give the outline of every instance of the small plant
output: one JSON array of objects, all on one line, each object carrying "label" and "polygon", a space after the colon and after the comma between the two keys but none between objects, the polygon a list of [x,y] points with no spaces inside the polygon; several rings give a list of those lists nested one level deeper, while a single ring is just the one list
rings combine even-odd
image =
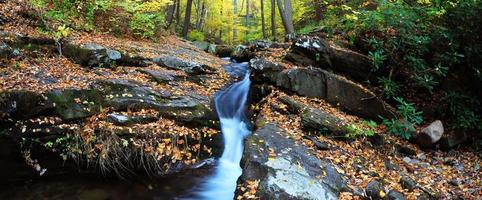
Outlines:
[{"label": "small plant", "polygon": [[377,50],[373,52],[370,51],[369,54],[370,59],[371,57],[372,67],[372,71],[378,71],[383,64],[386,59],[386,55],[384,55],[382,50]]},{"label": "small plant", "polygon": [[370,137],[375,135],[375,128],[377,127],[377,123],[371,120],[367,121],[363,121],[362,123],[356,124],[351,124],[346,127],[347,132],[347,137],[360,137],[358,136]]},{"label": "small plant", "polygon": [[415,131],[415,125],[419,125],[423,122],[422,111],[417,111],[412,103],[405,102],[402,98],[396,96],[395,100],[398,104],[397,111],[401,118],[395,117],[397,118],[388,119],[381,117],[383,123],[387,128],[388,132],[401,137],[408,140]]},{"label": "small plant", "polygon": [[383,95],[389,98],[395,97],[400,91],[401,86],[397,83],[388,78],[382,77],[377,80],[382,88],[382,91]]}]

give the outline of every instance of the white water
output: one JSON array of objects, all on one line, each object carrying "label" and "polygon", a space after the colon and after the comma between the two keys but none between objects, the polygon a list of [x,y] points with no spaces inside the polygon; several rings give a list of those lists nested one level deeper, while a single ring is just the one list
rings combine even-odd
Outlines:
[{"label": "white water", "polygon": [[233,63],[227,68],[228,72],[234,69],[232,75],[237,76],[244,76],[243,80],[232,85],[224,91],[219,91],[215,99],[216,109],[220,119],[222,132],[224,140],[224,150],[216,168],[215,174],[207,179],[201,186],[196,199],[217,200],[233,200],[235,193],[237,180],[242,173],[240,162],[242,157],[244,137],[250,133],[247,126],[244,113],[251,82],[249,78],[248,63]]}]

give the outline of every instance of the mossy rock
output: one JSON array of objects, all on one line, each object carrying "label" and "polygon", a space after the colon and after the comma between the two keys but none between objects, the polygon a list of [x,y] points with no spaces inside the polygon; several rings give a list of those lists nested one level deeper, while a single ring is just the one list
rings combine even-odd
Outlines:
[{"label": "mossy rock", "polygon": [[64,90],[54,90],[46,93],[48,100],[52,103],[55,110],[55,114],[62,118],[64,120],[75,120],[85,118],[101,112],[104,102],[103,97],[100,91],[96,90],[86,89],[82,90],[70,89],[66,89]]}]

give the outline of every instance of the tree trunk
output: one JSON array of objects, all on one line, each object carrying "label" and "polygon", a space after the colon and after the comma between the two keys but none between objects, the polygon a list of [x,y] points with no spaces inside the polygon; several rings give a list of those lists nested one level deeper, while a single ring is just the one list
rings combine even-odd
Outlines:
[{"label": "tree trunk", "polygon": [[193,0],[187,0],[185,15],[183,31],[182,32],[182,36],[187,39],[188,34],[189,30],[191,16],[191,12]]},{"label": "tree trunk", "polygon": [[233,0],[233,4],[234,8],[233,7],[234,16],[234,20],[233,25],[234,23],[233,34],[233,42],[235,42],[237,38],[237,27],[236,29],[237,21],[237,0]]},{"label": "tree trunk", "polygon": [[180,0],[175,0],[176,8],[176,29],[179,24],[180,22],[180,20],[181,9],[180,4]]},{"label": "tree trunk", "polygon": [[275,0],[271,0],[271,30],[273,38],[273,41],[276,41],[276,23],[275,19],[276,13],[276,2]]},{"label": "tree trunk", "polygon": [[261,15],[262,25],[262,29],[263,39],[266,38],[265,23],[264,8],[264,0],[261,0]]},{"label": "tree trunk", "polygon": [[173,4],[168,6],[167,17],[166,16],[167,22],[167,28],[168,30],[174,20],[174,16],[176,11],[176,5],[175,3]]},{"label": "tree trunk", "polygon": [[281,0],[277,0],[279,11],[282,19],[283,25],[285,29],[286,35],[290,35],[294,33],[294,29],[292,17],[292,7],[291,0],[284,0],[284,6],[281,2]]},{"label": "tree trunk", "polygon": [[250,23],[250,19],[249,21],[250,15],[250,11],[249,7],[250,5],[249,0],[246,0],[246,26],[247,30],[246,28],[245,42],[249,41],[248,40],[249,29]]}]

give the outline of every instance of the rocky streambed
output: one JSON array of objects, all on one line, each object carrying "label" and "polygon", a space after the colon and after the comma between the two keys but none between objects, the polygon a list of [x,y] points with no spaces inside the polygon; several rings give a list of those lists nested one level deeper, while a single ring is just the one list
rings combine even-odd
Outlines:
[{"label": "rocky streambed", "polygon": [[[317,37],[302,36],[291,43],[256,42],[248,46],[234,49],[224,46],[193,44],[174,37],[166,37],[159,43],[131,40],[102,35],[93,36],[78,34],[60,44],[53,39],[2,32],[0,50],[1,62],[0,81],[1,167],[0,174],[4,191],[0,192],[0,198],[33,199],[44,197],[55,199],[82,197],[89,199],[154,199],[197,198],[206,187],[200,187],[218,174],[219,158],[228,150],[227,139],[221,132],[219,105],[227,106],[234,103],[243,119],[236,122],[245,124],[244,131],[252,133],[236,139],[244,148],[240,165],[242,172],[235,186],[235,199],[330,199],[358,197],[399,199],[412,198],[436,198],[442,196],[437,183],[427,183],[421,174],[440,178],[437,164],[449,163],[435,153],[426,154],[412,144],[383,133],[382,129],[374,130],[374,137],[350,139],[346,136],[367,128],[366,120],[378,121],[380,116],[390,118],[396,115],[393,108],[358,81],[371,79],[369,58],[361,54],[334,46]],[[239,98],[226,98],[215,105],[215,91],[229,90],[228,86],[240,80],[248,69],[251,83],[246,101],[238,102]],[[462,173],[477,175],[480,169],[465,167],[455,159],[450,167],[443,167],[452,174]],[[440,126],[436,124],[426,129],[425,145],[432,146]],[[213,55],[233,57],[236,61],[245,62],[240,69]],[[211,184],[210,191],[216,191],[215,184]],[[478,184],[469,180],[467,184],[473,186]],[[235,136],[241,131],[232,131]]]}]

